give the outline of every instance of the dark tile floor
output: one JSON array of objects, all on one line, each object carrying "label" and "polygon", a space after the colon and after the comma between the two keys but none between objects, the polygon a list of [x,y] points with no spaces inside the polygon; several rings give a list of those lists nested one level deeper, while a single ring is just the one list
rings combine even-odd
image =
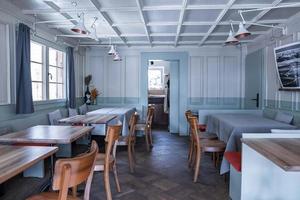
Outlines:
[{"label": "dark tile floor", "polygon": [[[193,173],[187,166],[188,138],[169,134],[165,131],[154,131],[154,146],[151,153],[146,152],[143,140],[138,140],[136,151],[137,164],[135,173],[129,173],[127,161],[127,153],[123,150],[119,151],[117,155],[118,159],[118,164],[119,178],[121,185],[122,193],[116,193],[113,177],[111,177],[111,185],[114,199],[125,200],[184,200],[188,199],[207,200],[221,200],[228,199],[228,183],[224,182],[224,177],[220,176],[218,170],[214,168],[209,155],[205,155],[202,160],[199,179],[197,183],[192,182]],[[106,199],[103,184],[103,177],[101,173],[95,173],[91,193],[91,200],[97,200]]]}]

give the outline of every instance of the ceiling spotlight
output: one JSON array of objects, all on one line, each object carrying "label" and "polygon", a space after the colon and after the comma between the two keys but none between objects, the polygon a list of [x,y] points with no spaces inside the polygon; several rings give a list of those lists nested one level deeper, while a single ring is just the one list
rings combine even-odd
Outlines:
[{"label": "ceiling spotlight", "polygon": [[122,61],[122,59],[118,52],[116,52],[114,56],[113,61]]},{"label": "ceiling spotlight", "polygon": [[237,39],[242,39],[251,35],[251,33],[247,30],[242,22],[239,23],[239,28],[237,32],[234,37]]},{"label": "ceiling spotlight", "polygon": [[97,35],[97,31],[95,26],[95,24],[92,28],[91,38],[95,40],[95,41],[99,41],[99,39]]},{"label": "ceiling spotlight", "polygon": [[230,30],[227,40],[225,41],[225,45],[235,45],[239,43],[239,40],[234,37],[233,34],[232,30]]},{"label": "ceiling spotlight", "polygon": [[84,24],[84,13],[80,13],[82,14],[78,15],[79,19],[78,23],[72,28],[71,27],[71,31],[81,34],[87,34],[89,33],[87,29]]},{"label": "ceiling spotlight", "polygon": [[108,55],[115,55],[117,53],[114,46],[112,44],[110,47],[110,51],[109,49]]}]

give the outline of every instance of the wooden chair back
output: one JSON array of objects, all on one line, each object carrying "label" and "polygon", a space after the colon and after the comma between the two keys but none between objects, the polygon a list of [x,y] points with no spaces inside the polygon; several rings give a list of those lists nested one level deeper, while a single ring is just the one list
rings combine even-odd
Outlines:
[{"label": "wooden chair back", "polygon": [[199,146],[196,148],[200,148],[200,140],[198,136],[198,121],[197,117],[193,116],[190,116],[188,119],[190,125],[192,138],[195,144],[195,145]]},{"label": "wooden chair back", "polygon": [[59,190],[59,200],[66,200],[68,195],[68,188],[76,186],[86,181],[85,193],[84,194],[84,199],[88,199],[93,176],[93,174],[96,156],[98,152],[98,146],[96,142],[92,140],[92,144],[89,152],[81,155],[77,157],[68,159],[60,159],[56,161],[52,187],[54,191]]},{"label": "wooden chair back", "polygon": [[188,123],[188,121],[190,116],[192,116],[192,111],[191,110],[187,110],[185,113],[186,119]]},{"label": "wooden chair back", "polygon": [[136,126],[138,118],[138,114],[136,113],[135,113],[131,116],[130,123],[128,138],[128,143],[131,144],[133,142],[135,142],[135,136]]},{"label": "wooden chair back", "polygon": [[[105,163],[109,163],[111,155],[115,160],[116,158],[116,152],[118,140],[122,129],[122,124],[119,120],[118,123],[114,125],[109,125],[107,131],[105,140],[107,144],[106,143],[105,159]],[[109,165],[105,165],[108,167],[109,167]]]},{"label": "wooden chair back", "polygon": [[146,122],[146,124],[150,126],[151,128],[152,124],[152,123],[154,115],[155,108],[153,106],[149,106],[151,107],[148,107],[148,112]]}]

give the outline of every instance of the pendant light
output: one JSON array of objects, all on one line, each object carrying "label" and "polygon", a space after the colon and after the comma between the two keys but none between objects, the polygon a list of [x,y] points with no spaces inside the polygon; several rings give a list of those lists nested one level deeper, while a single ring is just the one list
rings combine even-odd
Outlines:
[{"label": "pendant light", "polygon": [[71,27],[71,31],[81,34],[87,34],[89,33],[87,29],[84,24],[84,13],[80,13],[82,14],[78,15],[79,19],[78,23],[72,28]]},{"label": "pendant light", "polygon": [[118,52],[116,52],[114,56],[113,61],[122,61],[122,59]]},{"label": "pendant light", "polygon": [[242,39],[251,35],[251,33],[245,28],[244,23],[240,22],[239,24],[239,28],[235,36],[233,36],[237,39]]},{"label": "pendant light", "polygon": [[239,44],[239,40],[237,39],[233,36],[234,34],[233,35],[234,31],[234,28],[232,22],[230,24],[231,27],[227,40],[225,41],[225,45],[234,45]]},{"label": "pendant light", "polygon": [[110,51],[109,49],[108,55],[115,55],[117,53],[114,46],[112,44],[110,47]]},{"label": "pendant light", "polygon": [[110,49],[108,53],[108,55],[115,55],[116,53],[115,47],[112,45],[111,38],[110,39],[110,44],[109,42],[110,46]]}]

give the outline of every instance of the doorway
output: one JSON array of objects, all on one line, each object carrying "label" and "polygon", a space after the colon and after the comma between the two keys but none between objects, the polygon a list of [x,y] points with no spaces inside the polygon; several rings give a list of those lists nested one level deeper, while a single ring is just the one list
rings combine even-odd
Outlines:
[{"label": "doorway", "polygon": [[155,112],[154,117],[153,126],[167,130],[172,133],[179,133],[178,123],[179,124],[178,114],[179,116],[179,62],[175,60],[149,60],[148,67],[148,105],[151,105],[155,107]]}]

